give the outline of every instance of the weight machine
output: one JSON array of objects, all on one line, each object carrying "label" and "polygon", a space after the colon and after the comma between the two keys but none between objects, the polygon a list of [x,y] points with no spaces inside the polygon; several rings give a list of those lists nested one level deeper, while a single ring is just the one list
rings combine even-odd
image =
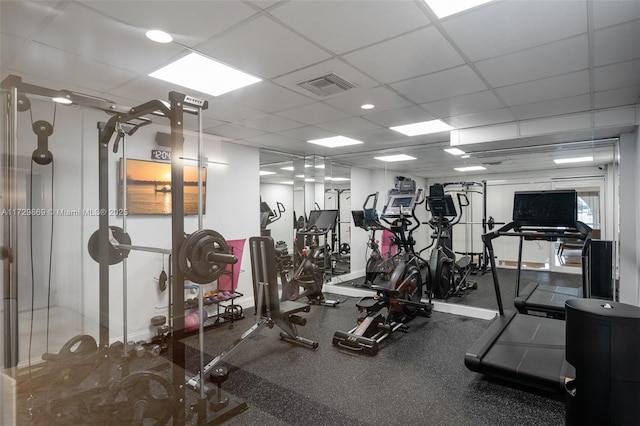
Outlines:
[{"label": "weight machine", "polygon": [[[408,332],[407,323],[417,315],[429,317],[432,311],[431,290],[427,287],[428,303],[422,302],[423,288],[423,269],[428,267],[428,263],[414,252],[415,241],[412,234],[419,226],[420,222],[415,215],[415,207],[425,201],[420,200],[423,190],[416,187],[416,182],[410,179],[399,177],[395,188],[390,192],[388,201],[380,217],[388,226],[379,225],[391,231],[395,236],[394,241],[398,248],[398,263],[392,273],[387,286],[370,286],[377,292],[375,296],[364,297],[355,304],[360,312],[364,312],[365,316],[358,319],[358,325],[348,331],[335,331],[332,344],[338,348],[375,356],[379,350],[379,344],[396,331]],[[365,217],[373,217],[377,203],[373,202],[373,206],[364,212]],[[377,200],[377,194],[370,194],[364,204],[368,205],[370,199]]]},{"label": "weight machine", "polygon": [[[132,245],[125,226],[120,228],[109,225],[109,146],[115,133],[113,149],[116,153],[121,142],[151,121],[152,115],[170,121],[171,182],[183,182],[184,114],[197,114],[199,129],[198,153],[199,171],[203,165],[201,112],[209,106],[205,101],[176,92],[169,92],[169,102],[153,100],[133,108],[120,106],[106,100],[66,91],[68,99],[78,106],[107,112],[110,120],[98,123],[98,197],[99,227],[90,242],[93,248],[92,256],[99,263],[98,300],[99,333],[97,343],[92,336],[79,335],[67,342],[58,353],[43,354],[44,363],[29,369],[34,379],[18,383],[18,405],[48,421],[60,420],[75,423],[140,423],[151,421],[164,424],[171,418],[174,424],[184,424],[187,411],[185,364],[185,347],[181,340],[185,335],[184,294],[185,278],[197,283],[211,282],[223,273],[227,265],[238,261],[227,249],[224,238],[213,231],[202,229],[202,202],[199,196],[198,231],[186,236],[184,228],[184,187],[177,184],[171,186],[171,249]],[[131,251],[146,251],[170,255],[169,273],[171,334],[170,352],[174,365],[168,378],[137,364],[137,357],[133,356],[126,338],[121,346],[109,346],[110,266],[121,262],[126,277],[126,261]],[[5,117],[7,121],[2,160],[3,204],[5,208],[17,208],[16,182],[17,112],[28,110],[28,95],[50,99],[58,95],[60,91],[23,83],[21,77],[9,76],[2,83]],[[3,282],[8,290],[5,296],[5,367],[15,367],[17,363],[17,277],[15,268],[16,224],[12,218],[5,216],[1,254],[4,265]],[[197,424],[213,424],[219,421],[214,408],[221,402],[202,384],[196,405]],[[46,147],[46,138],[52,129],[42,124],[38,131],[38,148],[34,153],[34,161],[48,162],[51,154]],[[76,389],[76,384],[91,380],[91,389]],[[200,325],[200,352],[203,365],[203,333],[201,320]],[[44,386],[44,400],[34,393],[39,386]],[[166,369],[168,364],[158,357],[157,369]],[[126,287],[123,324],[126,336]],[[198,179],[198,194],[202,193],[202,175]],[[216,377],[213,381],[218,384],[226,377]],[[200,291],[199,307],[204,306]],[[153,394],[153,389],[160,389],[160,395]],[[114,376],[113,367],[121,373]]]}]

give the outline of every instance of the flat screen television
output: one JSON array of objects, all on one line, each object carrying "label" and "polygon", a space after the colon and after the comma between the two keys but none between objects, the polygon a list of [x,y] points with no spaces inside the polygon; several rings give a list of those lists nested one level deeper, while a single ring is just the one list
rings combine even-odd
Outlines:
[{"label": "flat screen television", "polygon": [[[127,199],[127,215],[172,215],[171,206],[172,201],[171,186],[171,163],[132,159],[127,159]],[[198,166],[184,166],[184,215],[198,214]],[[124,207],[122,198],[124,177],[124,161],[120,158],[119,169],[120,186],[118,199],[120,210]],[[206,168],[202,167],[202,196],[203,214],[206,210]]]},{"label": "flat screen television", "polygon": [[577,220],[577,192],[574,190],[550,190],[548,191],[525,191],[515,192],[514,197],[513,221],[525,226],[566,227],[574,227]]},{"label": "flat screen television", "polygon": [[307,226],[309,228],[315,225],[319,230],[331,230],[335,229],[336,224],[338,215],[338,210],[312,210],[309,215]]}]

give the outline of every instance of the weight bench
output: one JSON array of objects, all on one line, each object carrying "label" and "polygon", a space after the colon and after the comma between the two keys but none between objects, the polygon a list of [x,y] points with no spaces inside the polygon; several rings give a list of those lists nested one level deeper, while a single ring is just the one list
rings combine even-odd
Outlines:
[{"label": "weight bench", "polygon": [[276,259],[276,251],[272,237],[266,236],[249,238],[253,285],[256,310],[256,323],[236,340],[230,349],[217,356],[203,368],[203,373],[187,380],[187,385],[196,390],[200,389],[200,376],[204,377],[210,373],[221,363],[237,351],[247,339],[266,326],[272,329],[275,324],[282,330],[280,337],[285,340],[314,350],[318,348],[318,343],[298,335],[296,325],[304,326],[307,319],[296,314],[310,311],[310,305],[292,301],[280,301],[278,294]]},{"label": "weight bench", "polygon": [[282,331],[279,335],[285,340],[317,350],[318,343],[298,335],[296,325],[304,326],[307,319],[295,314],[302,312],[309,312],[311,307],[307,304],[289,300],[281,301],[278,292],[276,251],[273,240],[269,235],[261,237],[253,237],[249,239],[252,270],[254,297],[256,304],[256,313],[259,317],[256,326],[263,321],[272,327],[275,323]]}]

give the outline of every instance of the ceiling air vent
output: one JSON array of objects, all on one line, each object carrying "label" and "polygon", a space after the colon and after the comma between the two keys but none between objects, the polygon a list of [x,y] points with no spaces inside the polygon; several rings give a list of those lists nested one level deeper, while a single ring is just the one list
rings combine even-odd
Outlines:
[{"label": "ceiling air vent", "polygon": [[357,86],[334,73],[330,73],[320,77],[314,78],[310,80],[298,83],[297,84],[298,86],[307,90],[319,96],[323,96],[324,97],[344,92]]}]

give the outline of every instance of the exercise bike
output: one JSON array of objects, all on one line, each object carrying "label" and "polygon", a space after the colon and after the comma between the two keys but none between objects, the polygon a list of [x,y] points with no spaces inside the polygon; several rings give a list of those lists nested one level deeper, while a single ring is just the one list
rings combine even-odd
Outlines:
[{"label": "exercise bike", "polygon": [[[422,302],[424,280],[422,270],[429,267],[427,262],[419,257],[414,250],[415,241],[412,235],[421,223],[415,215],[415,206],[421,203],[419,199],[423,189],[416,189],[414,181],[405,178],[398,181],[395,189],[391,191],[389,199],[381,217],[386,226],[379,222],[380,226],[394,233],[394,242],[398,248],[397,263],[386,286],[371,285],[371,288],[376,291],[376,296],[362,297],[355,306],[366,315],[358,319],[358,325],[348,331],[335,331],[332,343],[338,348],[375,356],[379,350],[379,344],[395,331],[408,332],[407,322],[419,315],[429,317],[433,308],[431,301],[431,290],[427,289],[428,303]],[[375,195],[371,193],[367,200]]]},{"label": "exercise bike", "polygon": [[432,235],[433,242],[428,248],[435,245],[431,252],[429,263],[431,287],[436,298],[447,299],[453,296],[461,297],[469,291],[477,289],[477,282],[467,279],[474,267],[470,257],[466,255],[457,260],[452,247],[452,227],[458,223],[462,216],[462,209],[470,204],[465,194],[458,193],[457,195],[460,212],[457,210],[451,194],[445,194],[443,185],[435,184],[430,187],[430,191],[426,205],[432,216],[431,220],[427,222],[434,231]]},{"label": "exercise bike", "polygon": [[320,246],[320,239],[334,229],[338,214],[337,210],[313,210],[310,215],[307,228],[297,232],[296,251],[296,267],[292,277],[283,284],[281,301],[294,301],[304,298],[311,304],[326,306],[337,306],[339,301],[325,298],[322,290],[324,282],[324,276],[327,261],[331,261],[331,254],[329,249],[326,245]]}]

